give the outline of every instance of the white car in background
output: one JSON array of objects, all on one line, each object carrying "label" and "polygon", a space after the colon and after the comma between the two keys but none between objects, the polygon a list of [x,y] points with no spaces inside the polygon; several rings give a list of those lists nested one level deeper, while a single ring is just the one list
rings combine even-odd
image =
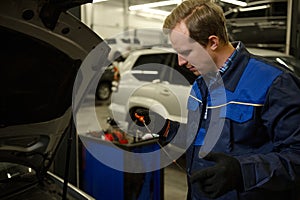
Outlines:
[{"label": "white car in background", "polygon": [[[151,49],[147,49],[135,51],[130,54],[123,64],[119,66],[120,70],[120,81],[116,90],[112,94],[111,104],[108,106],[113,118],[118,122],[119,126],[126,130],[132,121],[135,110],[141,108],[149,110],[166,118],[184,123],[187,121],[187,111],[186,106],[189,93],[196,76],[185,67],[178,67],[177,54],[171,49],[153,48]],[[265,49],[247,48],[251,53],[269,58],[273,61],[281,64],[293,70],[296,65],[296,60],[292,57],[280,52]]]},{"label": "white car in background", "polygon": [[122,61],[128,56],[129,52],[133,50],[139,49],[141,48],[141,44],[138,38],[117,37],[115,38],[109,38],[105,39],[105,41],[109,46],[111,49],[108,58],[111,61],[118,61],[118,62]]},{"label": "white car in background", "polygon": [[139,108],[151,109],[152,111],[170,119],[183,122],[186,122],[186,117],[187,113],[186,106],[187,98],[192,84],[195,80],[196,76],[186,68],[178,66],[177,55],[172,49],[151,48],[153,49],[146,49],[133,51],[119,68],[121,78],[116,91],[112,93],[111,102],[109,108],[114,119],[118,122],[121,127],[126,129],[131,121],[130,115],[133,116],[135,110]]}]

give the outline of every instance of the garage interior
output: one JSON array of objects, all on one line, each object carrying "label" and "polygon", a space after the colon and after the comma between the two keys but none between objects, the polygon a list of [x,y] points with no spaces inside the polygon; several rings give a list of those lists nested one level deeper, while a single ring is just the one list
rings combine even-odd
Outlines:
[{"label": "garage interior", "polygon": [[[149,189],[152,193],[152,200],[158,200],[163,199],[167,200],[178,199],[186,199],[187,189],[185,166],[185,159],[184,155],[165,168],[145,173],[135,173],[119,171],[111,168],[104,164],[98,161],[96,156],[85,147],[86,143],[96,149],[95,153],[100,155],[111,151],[110,146],[105,143],[93,140],[88,137],[81,137],[78,133],[75,126],[78,125],[84,130],[94,136],[98,136],[99,126],[104,130],[108,130],[115,125],[112,120],[114,116],[110,113],[108,108],[111,103],[111,98],[100,100],[93,97],[86,102],[82,103],[83,107],[81,113],[79,124],[72,124],[62,140],[56,156],[50,169],[51,172],[66,180],[74,186],[90,195],[96,199],[142,200],[147,198],[142,196],[137,197],[139,193],[149,197]],[[76,17],[103,39],[123,38],[138,39],[140,45],[146,48],[154,46],[169,46],[170,44],[166,35],[163,34],[161,29],[164,19],[177,4],[181,4],[182,0],[94,0],[94,3],[89,3],[69,9],[68,11]],[[260,44],[258,47],[275,50],[300,60],[300,4],[299,0],[287,0],[286,15],[286,24],[284,36],[284,41],[278,45],[270,44],[271,45]],[[120,146],[130,151],[141,151],[145,153],[158,147],[151,142],[147,143],[139,143],[135,146]],[[238,1],[224,0],[216,0],[226,12],[237,6],[233,3],[251,3],[256,0],[242,0]],[[94,120],[90,113],[95,113],[98,121],[95,125]],[[98,144],[102,146],[101,150],[105,149],[105,153],[97,151]],[[121,163],[126,156],[122,155],[117,155],[119,159]],[[93,105],[89,106],[91,100]],[[72,95],[68,93],[68,98]],[[15,51],[12,47],[11,51]],[[27,52],[23,48],[22,51]],[[146,8],[141,8],[146,5]]]},{"label": "garage interior", "polygon": [[[104,38],[119,37],[122,33],[126,38],[126,34],[137,34],[140,30],[142,38],[143,34],[143,28],[147,31],[153,30],[157,31],[161,30],[162,24],[165,17],[176,5],[176,2],[182,2],[174,0],[171,5],[155,7],[153,9],[141,10],[136,9],[134,6],[138,5],[147,4],[160,1],[147,1],[125,0],[121,1],[115,0],[100,1],[96,3],[83,5],[81,8],[76,8],[70,11],[75,13],[86,24]],[[297,48],[299,44],[299,26],[300,22],[299,11],[299,2],[295,0],[288,0],[287,5],[286,20],[287,18],[286,35],[284,48],[282,51],[297,58],[300,56]],[[225,11],[237,5],[230,3],[226,3],[229,1],[216,0],[223,8]],[[255,1],[247,0],[242,1],[243,2],[250,3]],[[108,18],[111,20],[100,20]],[[114,17],[110,18],[113,12]],[[152,10],[155,10],[154,15]],[[144,36],[149,38],[149,35]],[[158,14],[155,13],[156,10]],[[154,32],[155,37],[157,37]]]},{"label": "garage interior", "polygon": [[[163,11],[161,15],[145,13],[141,11],[130,11],[130,6],[142,4],[154,3],[160,1],[152,0],[141,1],[133,0],[108,0],[97,2],[99,3],[88,4],[69,10],[71,12],[103,38],[126,37],[130,37],[131,35],[138,36],[140,30],[141,41],[144,37],[148,39],[152,37],[147,34],[153,34],[153,39],[150,42],[158,43],[166,40],[162,39],[156,40],[160,37],[165,37],[160,32],[165,15],[172,10],[177,4],[160,7],[158,8]],[[300,2],[295,0],[288,0],[286,38],[284,48],[280,48],[279,50],[287,54],[300,59]],[[160,194],[163,199],[184,199],[186,196],[187,187],[185,179],[185,173],[180,170],[175,164],[172,164],[164,170],[165,175],[161,184],[164,184],[164,191]],[[80,176],[78,171],[70,170],[70,179],[73,184],[80,186],[79,182]],[[98,102],[96,109],[101,110],[100,113],[105,113],[105,107],[109,104],[109,100],[102,102]],[[225,10],[233,4],[220,2],[224,7]],[[74,156],[72,160],[73,165],[78,165],[78,161]],[[63,168],[60,166],[55,169],[60,175],[63,171],[57,170]],[[106,115],[102,116],[102,120],[105,121]],[[184,161],[179,160],[180,164],[184,165]],[[251,0],[246,0],[243,2],[251,2]],[[145,40],[147,44],[149,40]],[[110,19],[108,20],[101,20],[103,19]],[[76,143],[72,144],[76,146]],[[86,119],[88,120],[88,115]]]}]

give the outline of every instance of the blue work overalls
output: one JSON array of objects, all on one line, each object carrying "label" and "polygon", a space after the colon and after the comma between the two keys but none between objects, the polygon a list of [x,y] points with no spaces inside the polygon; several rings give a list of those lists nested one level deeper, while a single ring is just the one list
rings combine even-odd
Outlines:
[{"label": "blue work overalls", "polygon": [[215,164],[199,158],[199,150],[206,142],[208,135],[217,131],[216,138],[209,138],[210,142],[215,139],[215,144],[211,150],[215,152],[222,152],[237,158],[241,165],[243,180],[243,191],[231,191],[217,199],[222,200],[263,200],[268,199],[277,200],[286,199],[291,200],[300,199],[299,194],[296,190],[300,190],[299,184],[300,170],[300,81],[290,71],[251,54],[250,54],[241,43],[241,48],[238,52],[230,67],[222,76],[223,83],[208,85],[204,77],[199,77],[193,85],[188,102],[188,109],[187,140],[190,140],[191,135],[195,138],[186,152],[188,182],[189,188],[188,199],[207,199],[199,190],[198,185],[189,183],[189,176],[194,172]]}]

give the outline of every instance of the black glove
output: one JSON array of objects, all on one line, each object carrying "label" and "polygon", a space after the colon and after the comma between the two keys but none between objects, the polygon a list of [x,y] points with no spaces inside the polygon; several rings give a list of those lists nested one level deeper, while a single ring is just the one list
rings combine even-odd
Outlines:
[{"label": "black glove", "polygon": [[166,135],[169,130],[170,126],[170,120],[164,118],[158,114],[156,113],[151,113],[151,119],[149,110],[143,109],[138,109],[132,114],[132,118],[137,125],[143,127],[146,125],[148,129],[150,129],[152,133],[155,133],[161,136],[162,136]]},{"label": "black glove", "polygon": [[203,159],[216,162],[217,163],[213,166],[196,172],[191,175],[191,182],[199,184],[200,189],[207,197],[212,198],[217,198],[223,195],[229,191],[236,189],[238,190],[242,190],[243,186],[242,187],[243,182],[240,164],[238,160],[235,158],[222,153],[215,153],[211,152],[206,156]]},{"label": "black glove", "polygon": [[134,122],[139,126],[144,126],[144,122],[147,125],[149,125],[151,121],[149,114],[149,110],[145,109],[137,109],[132,113],[131,117]]}]

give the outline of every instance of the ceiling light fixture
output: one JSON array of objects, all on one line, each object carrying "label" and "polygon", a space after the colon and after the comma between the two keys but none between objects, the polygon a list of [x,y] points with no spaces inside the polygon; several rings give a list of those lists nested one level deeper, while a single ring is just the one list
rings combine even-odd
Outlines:
[{"label": "ceiling light fixture", "polygon": [[106,0],[93,0],[92,4],[93,3],[96,3],[108,1]]},{"label": "ceiling light fixture", "polygon": [[131,12],[136,12],[138,13],[133,13],[137,16],[138,16],[150,19],[153,20],[151,19],[156,19],[160,21],[164,21],[165,17],[166,16],[151,14],[152,13],[141,12],[133,11]]},{"label": "ceiling light fixture", "polygon": [[131,11],[138,10],[142,10],[152,8],[164,6],[179,4],[183,1],[181,0],[168,0],[166,1],[162,1],[151,3],[142,4],[138,5],[129,6],[129,10]]},{"label": "ceiling light fixture", "polygon": [[253,7],[245,8],[239,8],[240,13],[241,12],[245,12],[248,11],[257,10],[266,9],[270,7],[269,3],[268,5],[257,6]]},{"label": "ceiling light fixture", "polygon": [[236,5],[244,7],[245,6],[247,6],[247,3],[242,1],[234,0],[219,0],[226,3],[227,3]]},{"label": "ceiling light fixture", "polygon": [[169,15],[170,13],[170,12],[162,10],[156,9],[144,9],[141,11],[149,13],[154,14],[165,16]]}]

